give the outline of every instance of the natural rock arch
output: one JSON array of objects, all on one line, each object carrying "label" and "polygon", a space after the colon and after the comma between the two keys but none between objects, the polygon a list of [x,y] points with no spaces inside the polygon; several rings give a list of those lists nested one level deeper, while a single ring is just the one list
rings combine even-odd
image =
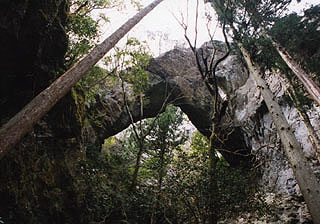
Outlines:
[{"label": "natural rock arch", "polygon": [[[213,107],[210,94],[206,88],[197,67],[192,50],[178,48],[170,51],[157,58],[152,59],[147,69],[150,79],[150,89],[145,93],[144,112],[142,118],[140,116],[140,100],[131,98],[130,109],[135,121],[145,118],[155,117],[159,112],[164,102],[180,107],[183,112],[187,115],[195,127],[203,134],[209,137],[211,133],[211,112]],[[125,109],[121,90],[120,86],[116,86],[99,97],[97,103],[92,108],[92,113],[104,114],[99,120],[100,125],[93,127],[100,142],[107,137],[114,135],[127,128],[130,124],[130,119]],[[247,73],[236,55],[232,55],[217,68],[218,85],[229,97],[234,98],[234,91],[244,84],[248,77]],[[225,143],[228,152],[222,152],[226,159],[234,165],[238,165],[241,160],[239,154],[235,155],[232,151],[237,151],[245,149],[243,153],[248,153],[241,128],[238,128],[235,122],[234,131]],[[218,55],[223,54],[224,46],[223,42],[215,42]],[[205,44],[202,48],[203,51],[212,51],[211,45]],[[234,111],[233,105],[230,105],[229,111]]]}]

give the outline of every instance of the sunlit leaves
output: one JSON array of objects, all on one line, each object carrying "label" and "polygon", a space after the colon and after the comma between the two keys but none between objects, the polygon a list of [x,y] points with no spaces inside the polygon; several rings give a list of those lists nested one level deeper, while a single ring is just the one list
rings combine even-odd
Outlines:
[{"label": "sunlit leaves", "polygon": [[131,4],[134,6],[139,10],[142,8],[142,3],[141,5],[140,1],[135,0],[131,0]]},{"label": "sunlit leaves", "polygon": [[113,7],[122,2],[122,0],[70,0],[71,8],[73,12],[81,14],[87,14],[96,9],[102,9],[109,8]]},{"label": "sunlit leaves", "polygon": [[151,58],[151,55],[148,48],[144,42],[140,42],[137,38],[129,38],[126,43],[125,47],[121,49],[117,47],[115,49],[115,53],[105,58],[105,64],[113,73],[118,75],[124,81],[132,85],[133,92],[137,95],[142,94],[148,89],[149,83],[149,77],[145,69],[148,65]]},{"label": "sunlit leaves", "polygon": [[102,20],[105,22],[109,21],[106,15],[102,14],[98,17],[91,16],[92,11],[98,9],[104,9],[113,7],[122,0],[69,0],[70,8],[70,12],[68,16],[68,20],[67,25],[65,29],[69,37],[69,42],[68,51],[66,55],[66,67],[69,67],[75,63],[90,51],[97,43],[99,35],[99,21]]}]

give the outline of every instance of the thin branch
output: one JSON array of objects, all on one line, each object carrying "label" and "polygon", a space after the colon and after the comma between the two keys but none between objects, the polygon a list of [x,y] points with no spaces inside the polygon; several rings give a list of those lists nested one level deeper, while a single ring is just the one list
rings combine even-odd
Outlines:
[{"label": "thin branch", "polygon": [[198,29],[198,25],[199,9],[199,0],[197,0],[196,7],[196,11],[195,26],[195,38],[194,43],[194,47],[195,49],[197,45]]}]

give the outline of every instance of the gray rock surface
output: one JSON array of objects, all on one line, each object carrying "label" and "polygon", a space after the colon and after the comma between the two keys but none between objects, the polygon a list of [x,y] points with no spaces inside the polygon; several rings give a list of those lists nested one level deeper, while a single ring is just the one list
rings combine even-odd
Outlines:
[{"label": "gray rock surface", "polygon": [[[143,104],[144,112],[142,117],[140,111],[140,100],[131,96],[129,87],[126,93],[130,102],[129,105],[134,121],[144,118],[154,117],[165,108],[165,105],[170,104],[180,107],[182,111],[186,114],[195,127],[203,134],[209,137],[211,133],[211,120],[213,107],[212,98],[204,83],[198,70],[194,56],[190,49],[177,48],[168,52],[157,58],[151,60],[147,69],[150,79],[150,86],[148,90],[145,94],[145,98]],[[130,124],[130,119],[124,105],[123,95],[119,84],[111,89],[106,90],[98,98],[96,105],[91,106],[93,114],[100,114],[104,116],[99,116],[99,125],[93,127],[101,142],[107,137],[114,135],[127,128]],[[246,82],[248,75],[236,55],[231,55],[228,59],[219,65],[217,69],[217,78],[219,87],[230,99],[235,97],[235,91]],[[232,153],[235,151],[243,151],[243,154],[248,154],[242,130],[235,124],[231,124],[234,130],[224,145],[228,150],[221,152],[229,162],[237,167],[242,161],[247,165],[249,157]],[[217,48],[217,58],[221,57],[225,50],[224,45],[220,42],[216,42]],[[203,50],[204,54],[208,54],[213,50],[209,45],[205,45],[199,50]],[[230,105],[230,114],[235,109]],[[228,123],[234,123],[229,117]],[[232,143],[237,140],[237,144]]]},{"label": "gray rock surface", "polygon": [[[244,160],[244,156],[237,153],[241,148],[246,148],[244,154],[249,152],[256,157],[256,163],[250,166],[257,165],[261,171],[262,175],[260,183],[265,192],[269,202],[275,204],[283,209],[283,214],[278,219],[290,221],[271,221],[267,218],[265,223],[293,223],[290,218],[294,217],[295,223],[307,223],[310,218],[306,206],[301,198],[300,192],[272,121],[264,102],[252,78],[248,76],[246,69],[236,55],[231,55],[217,68],[218,86],[229,100],[228,109],[228,118],[225,125],[231,126],[234,130],[224,145],[230,152],[221,152],[232,165],[238,165],[241,160],[249,162],[248,158]],[[144,118],[156,116],[165,104],[171,103],[180,107],[197,129],[206,136],[210,135],[211,114],[213,106],[210,95],[203,82],[197,68],[194,57],[190,49],[174,49],[151,61],[147,70],[150,77],[150,89],[145,93],[144,110],[143,117],[140,116],[140,104],[138,99],[130,97],[130,109],[135,121]],[[121,90],[118,85],[113,89],[108,91],[98,99],[98,103],[94,106],[94,110],[104,114],[101,118],[102,126],[94,128],[101,139],[114,135],[129,126],[130,120],[125,110]],[[283,112],[294,129],[297,138],[301,144],[315,171],[320,173],[319,165],[311,145],[308,141],[308,133],[296,110],[288,106],[282,106]],[[287,85],[278,73],[267,75],[268,84],[280,103]],[[313,125],[319,130],[319,107],[314,107],[309,113]],[[216,42],[217,56],[223,55],[224,45],[220,42]],[[201,50],[207,55],[212,49],[209,45],[204,45]]]}]

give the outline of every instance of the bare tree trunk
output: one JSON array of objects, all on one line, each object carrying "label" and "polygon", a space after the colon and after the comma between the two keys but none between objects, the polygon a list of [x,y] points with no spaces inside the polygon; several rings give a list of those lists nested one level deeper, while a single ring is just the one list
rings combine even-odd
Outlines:
[{"label": "bare tree trunk", "polygon": [[298,109],[298,111],[303,120],[304,124],[305,124],[310,136],[310,141],[314,149],[314,151],[318,160],[319,162],[320,160],[320,151],[319,153],[320,147],[320,142],[319,138],[312,125],[311,124],[310,120],[306,112],[300,109]]},{"label": "bare tree trunk", "polygon": [[81,79],[91,67],[92,67],[128,32],[145,16],[163,0],[156,0],[150,4],[129,20],[110,36],[100,44],[93,49],[87,56],[77,63],[38,95],[8,122],[0,129],[0,159],[20,141],[22,137],[26,135],[41,118]]},{"label": "bare tree trunk", "polygon": [[275,47],[282,58],[288,66],[299,79],[303,84],[312,98],[316,101],[319,106],[320,104],[320,89],[317,85],[308,75],[299,65],[280,45],[280,44],[275,41],[267,34],[265,34],[271,41],[274,46]]},{"label": "bare tree trunk", "polygon": [[219,212],[217,206],[218,205],[218,201],[216,197],[218,195],[217,186],[216,172],[217,156],[215,152],[215,150],[212,144],[213,144],[211,140],[210,139],[209,158],[210,163],[209,166],[209,212],[209,216],[208,218],[209,224],[216,224],[218,220],[218,214]]},{"label": "bare tree trunk", "polygon": [[260,90],[266,104],[270,113],[285,150],[288,159],[290,163],[295,176],[297,182],[300,188],[302,194],[307,204],[314,222],[316,224],[320,224],[320,184],[312,170],[302,150],[301,146],[296,139],[278,103],[274,100],[274,96],[268,87],[265,81],[261,76],[260,71],[254,65],[251,59],[249,54],[246,50],[241,43],[237,43],[240,49],[248,66],[250,73],[255,80],[257,86]]},{"label": "bare tree trunk", "polygon": [[161,192],[163,179],[164,173],[164,159],[166,148],[166,146],[164,145],[162,145],[160,153],[160,163],[158,181],[157,190],[155,200],[152,211],[151,220],[150,224],[155,224],[156,222],[156,217],[157,219],[156,213],[159,208],[159,204],[161,199]]},{"label": "bare tree trunk", "polygon": [[139,150],[137,155],[135,167],[134,172],[132,178],[131,187],[130,185],[129,191],[131,191],[131,192],[136,190],[137,180],[138,174],[140,167],[141,158],[144,150],[144,139],[142,138],[140,138],[138,139],[139,143]]},{"label": "bare tree trunk", "polygon": [[302,107],[301,103],[298,98],[297,100],[296,94],[297,95],[295,90],[290,81],[291,80],[288,80],[290,85],[288,92],[289,95],[295,106],[305,125],[309,133],[310,137],[310,139],[309,140],[312,145],[317,158],[320,162],[320,140],[313,126],[312,125],[310,120],[309,117],[306,112]]},{"label": "bare tree trunk", "polygon": [[218,191],[216,175],[216,167],[218,160],[218,158],[216,154],[216,149],[220,144],[219,140],[217,140],[219,135],[219,132],[216,127],[218,125],[213,122],[212,125],[211,135],[209,139],[209,216],[208,218],[209,224],[216,224],[218,221],[218,202],[217,195],[219,194]]}]

